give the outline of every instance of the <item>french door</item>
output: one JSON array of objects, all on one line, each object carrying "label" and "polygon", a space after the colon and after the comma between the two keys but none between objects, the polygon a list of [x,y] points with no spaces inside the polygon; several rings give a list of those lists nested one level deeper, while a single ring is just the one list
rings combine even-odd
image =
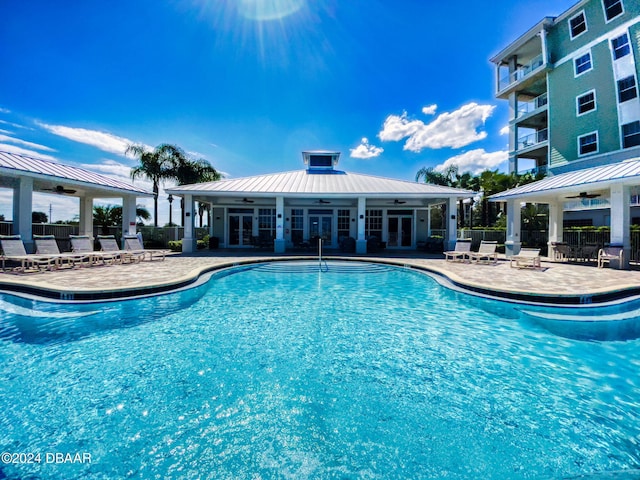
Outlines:
[{"label": "french door", "polygon": [[323,246],[330,246],[332,243],[332,231],[333,215],[309,215],[309,224],[310,240],[318,237],[323,238]]},{"label": "french door", "polygon": [[412,216],[405,215],[399,216],[388,216],[387,246],[392,248],[405,247],[412,247],[412,230],[413,220]]},{"label": "french door", "polygon": [[252,245],[251,238],[253,230],[253,214],[229,214],[229,246],[248,246]]}]

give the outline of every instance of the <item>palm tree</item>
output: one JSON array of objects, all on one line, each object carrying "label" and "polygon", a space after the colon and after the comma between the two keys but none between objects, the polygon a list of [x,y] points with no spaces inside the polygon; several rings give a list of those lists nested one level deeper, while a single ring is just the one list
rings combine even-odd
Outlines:
[{"label": "palm tree", "polygon": [[158,199],[160,183],[168,179],[175,178],[173,166],[182,162],[186,157],[181,149],[173,145],[165,144],[161,144],[155,148],[152,152],[147,151],[145,147],[141,145],[129,145],[124,153],[132,154],[138,158],[140,164],[133,168],[130,173],[132,180],[139,178],[146,178],[152,181],[153,185],[154,201],[154,226],[158,227]]},{"label": "palm tree", "polygon": [[[105,206],[94,206],[93,214],[94,224],[101,225],[102,234],[105,235],[109,234],[109,228],[114,226],[118,227],[122,227],[122,206],[116,206],[109,205]],[[149,211],[145,208],[141,206],[136,206],[136,215],[139,220],[148,220],[151,216]]]}]

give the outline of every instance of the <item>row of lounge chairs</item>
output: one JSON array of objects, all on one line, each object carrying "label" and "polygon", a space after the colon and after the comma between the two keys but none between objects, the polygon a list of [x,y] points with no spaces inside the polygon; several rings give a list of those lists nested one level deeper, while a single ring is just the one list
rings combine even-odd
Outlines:
[{"label": "row of lounge chairs", "polygon": [[124,249],[120,249],[114,236],[110,235],[97,237],[101,247],[101,251],[95,251],[92,238],[87,235],[74,235],[70,236],[72,252],[61,252],[53,235],[34,236],[36,247],[36,254],[28,254],[19,235],[12,236],[0,236],[2,270],[5,271],[7,261],[15,263],[14,271],[23,272],[30,270],[38,271],[42,269],[52,270],[67,266],[72,268],[76,267],[100,265],[111,265],[121,263],[137,263],[146,259],[150,261],[154,259],[164,260],[167,250],[145,250],[137,235],[124,235]]},{"label": "row of lounge chairs", "polygon": [[[456,242],[454,250],[444,252],[446,261],[468,261],[476,263],[483,262],[497,264],[497,241],[482,241],[477,252],[471,251],[471,241],[460,240]],[[523,268],[528,267],[537,268],[541,268],[540,249],[522,248],[518,254],[510,257],[510,267],[516,266],[518,268]]]}]

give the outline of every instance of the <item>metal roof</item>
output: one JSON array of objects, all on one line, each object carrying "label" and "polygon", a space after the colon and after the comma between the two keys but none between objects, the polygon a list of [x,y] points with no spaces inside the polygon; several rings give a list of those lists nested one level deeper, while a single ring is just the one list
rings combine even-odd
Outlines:
[{"label": "metal roof", "polygon": [[489,198],[494,201],[517,198],[547,197],[556,194],[574,193],[596,189],[608,188],[613,184],[620,184],[637,185],[640,180],[640,159],[636,158],[620,162],[569,172],[544,178],[544,179],[493,195]]},{"label": "metal roof", "polygon": [[14,177],[26,176],[34,178],[34,191],[45,191],[59,185],[76,187],[79,192],[90,192],[94,194],[101,194],[106,196],[110,193],[121,193],[134,194],[138,196],[154,196],[151,192],[144,189],[79,167],[71,166],[18,154],[0,151],[0,185],[2,177]]},{"label": "metal roof", "polygon": [[476,194],[471,191],[430,184],[406,181],[334,170],[315,171],[311,169],[255,176],[204,183],[179,186],[165,189],[168,193],[210,196],[217,195],[249,195],[270,196],[279,195],[298,196],[323,195],[355,197],[360,195],[385,196],[445,197],[468,197]]}]

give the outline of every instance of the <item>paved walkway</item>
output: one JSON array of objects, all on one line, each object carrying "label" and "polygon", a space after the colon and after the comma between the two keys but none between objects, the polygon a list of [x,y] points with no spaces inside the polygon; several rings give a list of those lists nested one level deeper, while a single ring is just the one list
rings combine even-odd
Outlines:
[{"label": "paved walkway", "polygon": [[[640,270],[618,270],[607,268],[599,269],[593,264],[572,264],[543,261],[541,270],[510,268],[509,261],[503,258],[495,265],[446,262],[440,255],[430,256],[411,252],[407,254],[393,253],[380,256],[329,256],[325,258],[368,260],[422,268],[444,275],[455,283],[484,291],[489,290],[502,295],[514,294],[559,297],[594,296],[631,290],[640,291]],[[181,254],[168,255],[164,261],[143,262],[139,264],[130,264],[70,269],[22,274],[0,272],[0,289],[7,291],[37,290],[47,292],[49,297],[62,298],[61,293],[67,298],[75,298],[108,292],[111,296],[131,295],[130,291],[151,292],[161,288],[190,283],[203,272],[212,269],[250,262],[260,262],[275,259],[312,259],[312,256],[278,255],[250,251],[246,252],[204,251],[189,255]]]}]

